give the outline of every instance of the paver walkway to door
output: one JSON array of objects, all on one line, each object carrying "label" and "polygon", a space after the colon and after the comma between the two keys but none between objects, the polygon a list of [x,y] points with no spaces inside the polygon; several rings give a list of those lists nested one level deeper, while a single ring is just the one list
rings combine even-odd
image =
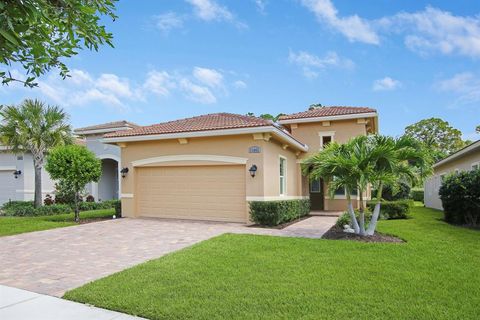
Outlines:
[{"label": "paver walkway to door", "polygon": [[55,296],[61,296],[67,291],[89,282],[143,262],[150,260],[224,233],[239,233],[320,238],[336,221],[336,217],[311,217],[281,230],[253,228],[238,224],[156,219],[120,219],[36,232],[28,233],[0,238],[0,284]]}]

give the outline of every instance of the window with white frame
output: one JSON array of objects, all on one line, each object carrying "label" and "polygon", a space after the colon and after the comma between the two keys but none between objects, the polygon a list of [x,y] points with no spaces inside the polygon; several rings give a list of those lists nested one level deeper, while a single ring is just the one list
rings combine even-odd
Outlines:
[{"label": "window with white frame", "polygon": [[334,141],[334,137],[335,133],[334,131],[330,131],[326,132],[319,132],[320,144],[320,150],[321,150],[329,144]]},{"label": "window with white frame", "polygon": [[283,157],[280,157],[279,160],[279,171],[280,195],[285,195],[286,193],[286,171],[287,159]]}]

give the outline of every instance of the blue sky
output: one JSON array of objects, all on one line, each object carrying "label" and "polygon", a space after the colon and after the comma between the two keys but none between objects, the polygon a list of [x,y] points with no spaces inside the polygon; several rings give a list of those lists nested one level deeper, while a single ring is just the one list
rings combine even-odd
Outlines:
[{"label": "blue sky", "polygon": [[[72,71],[70,79],[63,81],[53,72],[39,80],[39,88],[29,89],[14,85],[0,87],[1,103],[18,103],[25,98],[34,96],[66,108],[75,127],[123,119],[143,124],[150,124],[200,114],[218,112],[291,113],[305,110],[310,104],[364,106],[374,107],[380,112],[380,129],[382,134],[399,135],[407,125],[427,117],[441,117],[463,131],[466,138],[479,139],[474,127],[480,123],[480,2],[463,0],[449,1],[408,1],[380,0],[360,1],[338,0],[179,0],[175,1],[119,1],[117,8],[118,18],[114,23],[105,19],[108,28],[114,35],[115,48],[102,47],[99,52],[84,51],[67,62]],[[12,66],[13,74],[23,71]]]}]

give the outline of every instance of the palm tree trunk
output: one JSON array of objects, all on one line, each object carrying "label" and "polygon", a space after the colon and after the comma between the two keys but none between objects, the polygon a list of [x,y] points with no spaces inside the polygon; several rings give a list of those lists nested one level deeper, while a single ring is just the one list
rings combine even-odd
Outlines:
[{"label": "palm tree trunk", "polygon": [[366,234],[370,236],[374,234],[378,220],[380,212],[381,204],[381,198],[383,186],[382,182],[379,186],[377,193],[377,203],[376,203],[369,226],[366,232]]},{"label": "palm tree trunk", "polygon": [[34,181],[35,185],[34,196],[34,207],[37,208],[41,206],[42,206],[42,178],[41,173],[42,167],[37,165],[38,164],[34,164]]},{"label": "palm tree trunk", "polygon": [[356,217],[353,206],[350,193],[348,189],[347,191],[347,194],[348,212],[350,216],[350,219],[352,223],[352,226],[356,234],[359,234],[360,232],[360,228],[358,223]]},{"label": "palm tree trunk", "polygon": [[365,216],[363,200],[363,190],[359,189],[358,189],[360,205],[359,204],[360,218],[360,232],[359,234],[363,236],[366,235],[365,228]]}]

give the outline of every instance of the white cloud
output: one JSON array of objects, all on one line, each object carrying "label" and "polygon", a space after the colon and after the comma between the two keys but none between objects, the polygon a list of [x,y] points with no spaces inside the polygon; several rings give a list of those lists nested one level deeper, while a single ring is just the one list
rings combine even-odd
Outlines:
[{"label": "white cloud", "polygon": [[247,84],[243,81],[242,80],[238,80],[233,83],[234,88],[239,89],[243,89],[247,88]]},{"label": "white cloud", "polygon": [[269,0],[254,0],[255,4],[257,9],[260,13],[265,14],[265,9],[267,5],[268,1]]},{"label": "white cloud", "polygon": [[304,51],[294,52],[290,51],[288,59],[289,59],[289,62],[297,65],[301,67],[304,75],[308,78],[315,78],[319,76],[319,71],[328,67],[332,67],[353,68],[355,64],[351,60],[339,57],[337,53],[333,52],[328,52],[325,56],[321,57],[315,55],[311,53]]},{"label": "white cloud", "polygon": [[133,96],[128,79],[120,79],[117,75],[113,74],[102,74],[96,81],[96,88],[109,92],[117,96],[126,97],[131,97]]},{"label": "white cloud", "polygon": [[183,18],[177,14],[173,12],[168,12],[166,13],[154,16],[155,24],[157,28],[161,31],[166,34],[172,30],[173,29],[183,28]]},{"label": "white cloud", "polygon": [[180,85],[185,94],[187,98],[195,102],[206,104],[212,104],[217,102],[217,98],[215,96],[208,87],[202,86],[195,84],[189,80],[184,78],[180,80]]},{"label": "white cloud", "polygon": [[454,93],[458,95],[458,99],[456,100],[455,104],[467,104],[476,103],[480,102],[480,78],[472,73],[470,72],[463,72],[455,75],[451,78],[439,81],[436,85],[437,88],[442,91]]},{"label": "white cloud", "polygon": [[175,82],[173,78],[168,72],[164,71],[158,71],[154,70],[149,72],[143,86],[145,90],[152,92],[160,96],[168,96],[172,89],[176,88]]},{"label": "white cloud", "polygon": [[195,14],[197,17],[205,21],[225,21],[233,24],[239,28],[247,28],[248,26],[244,23],[237,20],[235,16],[227,7],[220,5],[214,0],[185,0],[193,6]]},{"label": "white cloud", "polygon": [[200,82],[208,86],[213,88],[216,87],[223,87],[223,76],[219,71],[212,69],[205,68],[199,67],[195,67],[193,71],[193,76]]},{"label": "white cloud", "polygon": [[386,78],[376,80],[374,81],[372,89],[375,91],[389,91],[394,90],[398,88],[402,85],[400,81],[393,79],[390,77],[384,77]]},{"label": "white cloud", "polygon": [[338,12],[331,1],[332,0],[302,0],[301,3],[312,12],[313,12],[319,21],[326,24],[344,35],[349,41],[354,42],[356,41],[371,44],[379,44],[380,42],[379,37],[368,20],[360,18],[358,15],[354,15],[345,17],[339,17]]},{"label": "white cloud", "polygon": [[421,54],[425,55],[431,52],[439,52],[442,54],[458,54],[473,57],[480,57],[480,16],[469,17],[467,16],[456,16],[449,12],[427,6],[425,10],[413,13],[402,12],[391,17],[386,17],[379,20],[378,25],[388,31],[405,34],[405,45],[411,50]]}]

